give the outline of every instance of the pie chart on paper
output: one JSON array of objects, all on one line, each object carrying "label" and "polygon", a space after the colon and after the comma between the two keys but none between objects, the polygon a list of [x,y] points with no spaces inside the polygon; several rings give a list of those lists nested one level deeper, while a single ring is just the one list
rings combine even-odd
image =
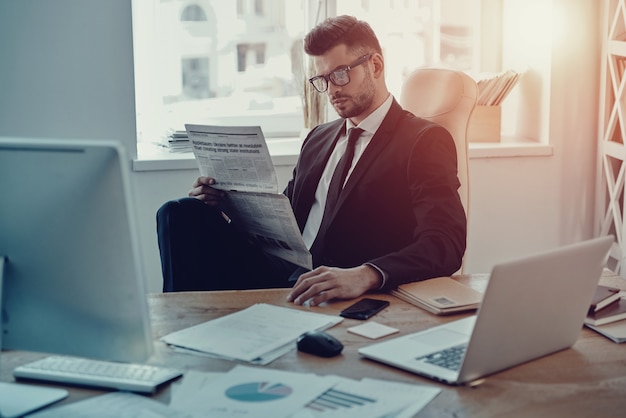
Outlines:
[{"label": "pie chart on paper", "polygon": [[225,391],[225,395],[229,398],[233,400],[245,402],[263,402],[283,399],[289,396],[293,392],[292,388],[281,383],[261,382],[252,382],[250,383],[239,384],[229,388]]}]

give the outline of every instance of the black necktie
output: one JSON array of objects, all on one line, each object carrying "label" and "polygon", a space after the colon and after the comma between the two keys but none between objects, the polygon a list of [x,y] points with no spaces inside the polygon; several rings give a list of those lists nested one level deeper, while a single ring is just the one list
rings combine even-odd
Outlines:
[{"label": "black necktie", "polygon": [[345,152],[339,161],[336,167],[330,182],[327,197],[325,209],[325,214],[333,209],[343,188],[346,178],[353,161],[355,150],[355,146],[356,142],[363,131],[361,128],[353,128],[349,131],[347,146]]},{"label": "black necktie", "polygon": [[327,194],[327,198],[322,219],[321,224],[316,237],[310,249],[313,259],[314,267],[316,264],[316,260],[321,251],[323,246],[322,242],[328,225],[329,219],[342,189],[349,170],[351,166],[355,151],[355,145],[357,140],[363,131],[361,128],[352,128],[349,133],[347,146],[345,152],[339,161],[332,176]]}]

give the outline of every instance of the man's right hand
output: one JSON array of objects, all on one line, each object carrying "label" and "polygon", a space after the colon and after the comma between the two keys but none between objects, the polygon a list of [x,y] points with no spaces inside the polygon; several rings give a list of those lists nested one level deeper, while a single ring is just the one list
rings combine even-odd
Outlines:
[{"label": "man's right hand", "polygon": [[210,206],[218,206],[222,201],[225,195],[224,191],[216,189],[212,187],[217,181],[213,178],[200,176],[193,184],[192,188],[189,192],[189,196],[200,200]]}]

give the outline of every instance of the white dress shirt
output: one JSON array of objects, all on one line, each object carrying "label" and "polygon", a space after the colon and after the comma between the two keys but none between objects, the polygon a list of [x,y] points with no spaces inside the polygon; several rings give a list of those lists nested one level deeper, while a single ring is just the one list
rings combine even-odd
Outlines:
[{"label": "white dress shirt", "polygon": [[[318,184],[315,195],[315,200],[312,206],[302,234],[304,242],[309,249],[312,246],[320,227],[324,211],[330,182],[336,167],[347,147],[347,136],[350,130],[356,126],[347,118],[345,132],[338,140]],[[350,168],[346,177],[346,182],[358,161],[387,114],[393,101],[393,96],[390,94],[384,103],[378,108],[364,119],[358,126],[364,131],[357,140],[355,147],[355,154]]]}]

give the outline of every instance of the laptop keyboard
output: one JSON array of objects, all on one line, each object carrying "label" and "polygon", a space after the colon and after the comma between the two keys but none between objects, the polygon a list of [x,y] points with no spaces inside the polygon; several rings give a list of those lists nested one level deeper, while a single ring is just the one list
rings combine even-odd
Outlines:
[{"label": "laptop keyboard", "polygon": [[417,358],[417,360],[422,360],[428,363],[455,371],[459,370],[463,358],[468,344],[463,344],[449,348]]}]

